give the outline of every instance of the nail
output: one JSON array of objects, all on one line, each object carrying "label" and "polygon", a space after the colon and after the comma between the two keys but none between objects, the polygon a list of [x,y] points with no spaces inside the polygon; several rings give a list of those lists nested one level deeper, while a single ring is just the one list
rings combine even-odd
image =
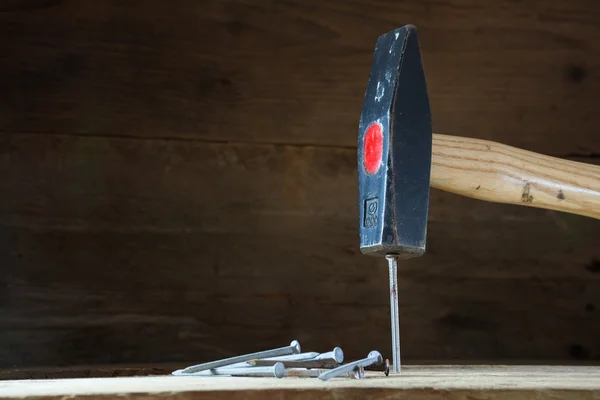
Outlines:
[{"label": "nail", "polygon": [[182,370],[175,371],[173,374],[190,374],[222,367],[255,359],[259,359],[300,353],[301,349],[298,341],[293,340],[289,346],[258,352],[228,358],[196,365],[187,367]]},{"label": "nail", "polygon": [[343,362],[344,356],[342,349],[336,346],[332,351],[324,353],[315,353],[316,355],[310,359],[296,360],[283,360],[283,357],[268,359],[252,360],[248,362],[250,365],[263,366],[271,365],[275,362],[275,360],[283,362],[286,368],[326,368],[328,369],[337,367],[341,363]]},{"label": "nail", "polygon": [[342,365],[336,368],[327,371],[319,375],[318,379],[325,381],[332,378],[351,372],[356,369],[354,368],[371,366],[372,365],[382,363],[383,359],[381,355],[378,351],[371,351],[366,358]]},{"label": "nail", "polygon": [[285,371],[285,376],[296,377],[317,377],[322,373],[326,371],[327,370],[321,369],[315,369],[295,368],[286,368]]},{"label": "nail", "polygon": [[306,353],[301,353],[282,356],[265,358],[261,358],[261,360],[278,361],[304,360],[313,359],[319,355],[321,353],[315,352],[304,352]]},{"label": "nail", "polygon": [[272,365],[276,362],[282,362],[286,368],[315,368],[330,369],[338,367],[340,364],[334,361],[330,360],[315,360],[285,361],[256,360],[252,360],[247,363],[254,366],[267,366]]},{"label": "nail", "polygon": [[[215,374],[211,372],[221,372],[226,370],[235,369],[250,368],[254,367],[246,362],[240,362],[242,363],[237,363],[207,370],[200,371],[191,373],[187,372],[183,369],[180,369],[172,372],[172,375],[183,376],[191,376],[195,375],[199,376],[214,375],[221,375],[219,374]],[[272,367],[275,363],[271,364],[268,365]]]},{"label": "nail", "polygon": [[276,357],[261,359],[251,360],[237,363],[225,366],[219,368],[239,368],[255,366],[271,366],[280,361],[284,362],[284,367],[287,363],[286,359],[287,360],[311,360],[320,355],[320,353],[316,352],[305,352],[307,353],[302,353]]},{"label": "nail", "polygon": [[398,294],[397,269],[397,263],[398,257],[391,255],[386,256],[388,261],[389,269],[390,306],[391,326],[392,350],[392,363],[391,367],[392,373],[399,373],[401,365],[400,344],[399,321]]},{"label": "nail", "polygon": [[383,363],[381,364],[376,364],[368,367],[364,367],[364,370],[367,371],[383,372],[386,376],[389,376],[390,370],[390,363],[389,359],[385,359]]},{"label": "nail", "polygon": [[205,370],[193,373],[187,373],[177,374],[180,376],[213,376],[217,375],[236,376],[272,377],[281,378],[285,375],[285,368],[282,362],[278,362],[272,366],[262,367],[220,368]]},{"label": "nail", "polygon": [[331,360],[337,363],[342,363],[344,359],[344,354],[341,348],[337,347],[335,347],[332,351],[320,354],[311,360],[327,360],[327,361]]},{"label": "nail", "polygon": [[357,379],[364,379],[365,369],[365,368],[361,366],[359,367],[355,367],[353,371],[347,373],[350,378]]}]

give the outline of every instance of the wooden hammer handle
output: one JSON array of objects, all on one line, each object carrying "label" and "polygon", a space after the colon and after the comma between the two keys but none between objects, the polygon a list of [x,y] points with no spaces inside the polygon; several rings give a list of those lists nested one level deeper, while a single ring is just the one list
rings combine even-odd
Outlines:
[{"label": "wooden hammer handle", "polygon": [[592,165],[543,155],[490,141],[434,134],[432,152],[431,187],[481,200],[534,207],[571,213],[600,219],[600,166]]}]

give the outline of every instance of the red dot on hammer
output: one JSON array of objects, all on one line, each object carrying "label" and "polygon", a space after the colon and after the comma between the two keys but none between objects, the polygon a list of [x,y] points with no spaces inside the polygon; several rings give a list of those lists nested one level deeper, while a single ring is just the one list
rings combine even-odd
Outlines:
[{"label": "red dot on hammer", "polygon": [[363,161],[366,172],[370,174],[375,174],[379,169],[382,161],[383,145],[383,128],[381,124],[373,121],[368,127],[364,135]]}]

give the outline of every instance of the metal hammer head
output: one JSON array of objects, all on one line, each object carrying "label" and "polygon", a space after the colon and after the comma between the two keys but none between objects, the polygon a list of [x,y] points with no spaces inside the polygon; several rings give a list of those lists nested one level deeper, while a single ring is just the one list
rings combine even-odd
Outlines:
[{"label": "metal hammer head", "polygon": [[430,182],[432,131],[429,101],[416,28],[410,24],[378,37],[360,119],[358,143],[358,168],[360,227],[360,246],[362,253],[382,256],[392,254],[402,258],[420,256],[425,252]]}]

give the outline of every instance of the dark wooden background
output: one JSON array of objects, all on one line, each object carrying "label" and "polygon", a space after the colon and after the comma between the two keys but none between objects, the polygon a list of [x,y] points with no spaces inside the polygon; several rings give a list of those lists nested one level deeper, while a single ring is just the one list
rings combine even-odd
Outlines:
[{"label": "dark wooden background", "polygon": [[[593,0],[520,1],[432,0],[392,1],[272,0],[141,1],[9,0],[0,3],[0,368],[105,363],[195,362],[280,346],[298,338],[305,350],[326,351],[337,344],[353,359],[377,348],[389,357],[389,311],[386,262],[359,254],[357,228],[356,145],[358,121],[376,37],[409,22],[418,26],[436,132],[494,140],[546,154],[600,164],[600,2]],[[600,221],[550,211],[480,202],[432,190],[427,255],[400,265],[401,339],[405,360],[499,360],[600,361]]]}]

